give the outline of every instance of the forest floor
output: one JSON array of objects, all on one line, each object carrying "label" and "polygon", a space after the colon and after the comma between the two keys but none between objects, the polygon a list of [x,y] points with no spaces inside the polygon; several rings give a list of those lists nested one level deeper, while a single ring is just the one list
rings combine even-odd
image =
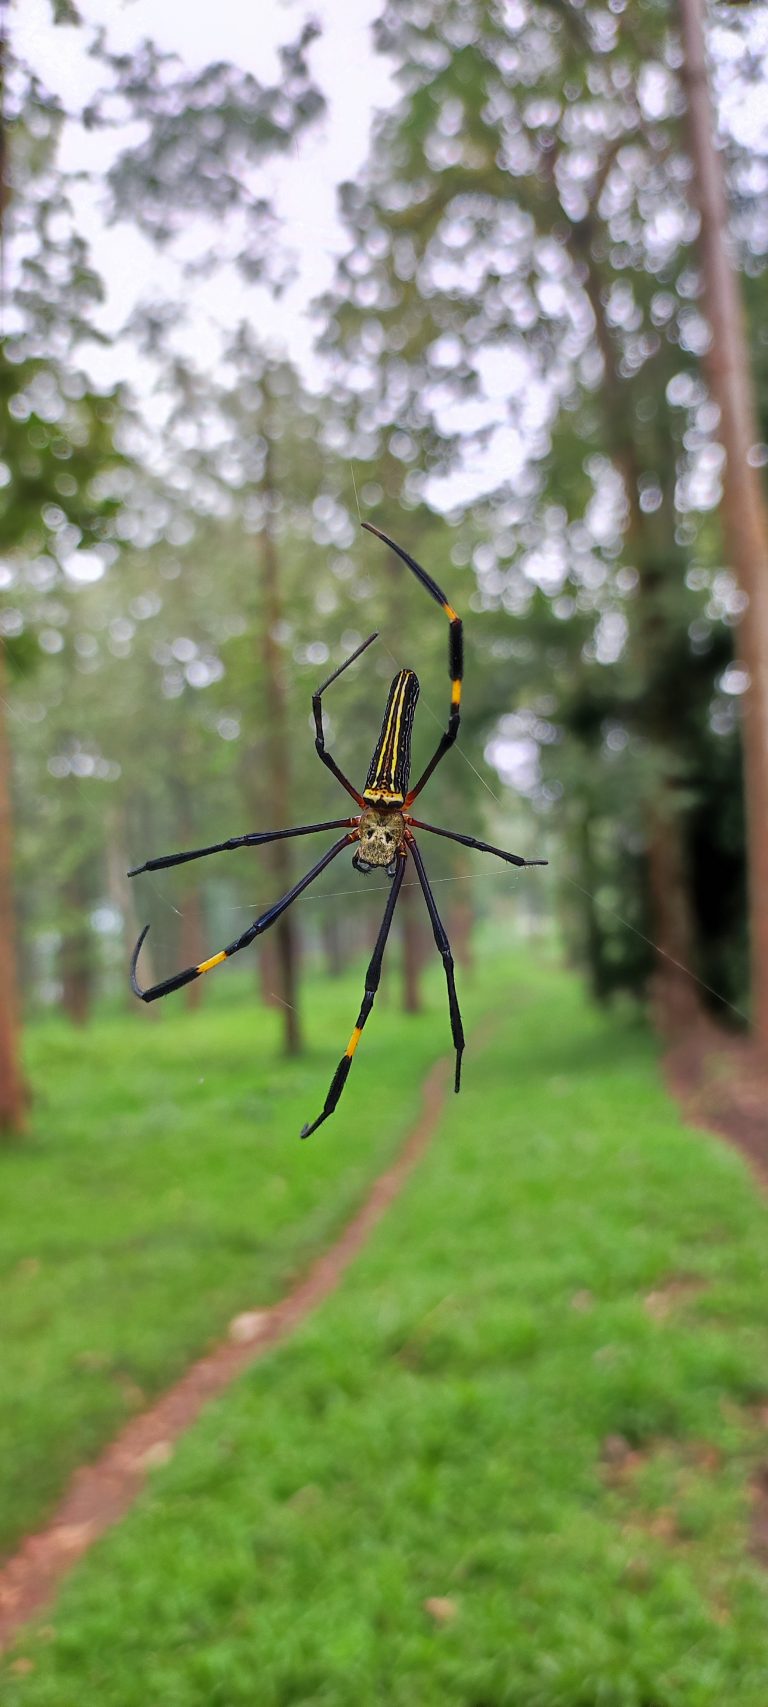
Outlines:
[{"label": "forest floor", "polygon": [[[405,1020],[393,1003],[398,981],[381,990],[336,1116],[305,1144],[299,1141],[301,1126],[318,1111],[359,1009],[363,968],[337,980],[307,979],[304,992],[310,1047],[296,1062],[280,1059],[280,1014],[255,1002],[252,979],[232,972],[198,1012],[188,1013],[181,1002],[154,1017],[141,1009],[98,1020],[82,1032],[56,1019],[29,1028],[29,1072],[34,1094],[32,1129],[23,1142],[2,1152],[2,1254],[0,1268],[3,1374],[0,1384],[0,1463],[14,1463],[14,1477],[0,1477],[0,1557],[45,1516],[72,1474],[224,1334],[239,1311],[269,1307],[284,1296],[344,1227],[417,1118],[425,1075],[451,1044],[444,980],[439,964],[425,981],[425,1013]],[[468,1025],[500,995],[509,971],[497,958],[462,995]]]},{"label": "forest floor", "polygon": [[241,1312],[231,1321],[226,1337],[190,1365],[180,1379],[147,1409],[139,1412],[120,1431],[94,1463],[78,1468],[46,1525],[25,1539],[0,1569],[0,1650],[51,1600],[61,1581],[95,1541],[130,1509],[151,1469],[168,1460],[178,1439],[192,1425],[203,1408],[251,1365],[290,1333],[329,1296],[383,1214],[387,1210],[433,1135],[444,1102],[449,1075],[447,1062],[439,1062],[425,1078],[422,1112],[391,1166],[376,1179],[363,1204],[330,1247],[320,1255],[297,1285],[274,1305]]},{"label": "forest floor", "polygon": [[[740,1157],[713,1137],[686,1128],[664,1090],[652,1042],[635,1020],[591,1011],[571,977],[518,957],[480,977],[466,1004],[475,1020],[488,993],[505,994],[485,1040],[468,1053],[462,1098],[448,1097],[435,1141],[333,1297],[205,1411],[165,1464],[158,1463],[132,1512],[79,1564],[44,1623],[31,1626],[3,1668],[3,1707],[148,1707],[300,1707],[444,1707],[766,1707],[768,1580],[761,1553],[760,1508],[768,1424],[768,1270],[764,1259],[767,1210]],[[264,1291],[239,1290],[239,1306],[267,1293],[336,1231],[365,1190],[348,1170],[363,1149],[370,1177],[384,1165],[412,1118],[429,1055],[446,1055],[439,982],[420,1022],[385,1011],[366,1083],[392,1083],[392,1051],[408,1085],[395,1109],[357,1092],[301,1173],[308,1197],[298,1200],[289,1144],[292,1216],[285,1210],[270,1245],[273,1209],[287,1194],[253,1195],[272,1177],[251,1122],[243,1167],[247,1061],[220,1087],[214,1143],[204,1111],[193,1134],[190,1097],[164,1166],[195,1175],[197,1143],[208,1149],[207,1179],[216,1201],[218,1153],[225,1209],[208,1219],[208,1243],[228,1249],[232,1193],[257,1220]],[[278,1081],[304,1120],[328,1062],[314,1054]],[[140,1178],[133,1240],[109,1257],[121,1331],[119,1268],[156,1212]],[[207,1042],[218,1013],[190,1017],[195,1066],[224,1048]],[[54,1347],[53,1317],[68,1308],[52,1294],[37,1326]],[[136,1311],[156,1310],[163,1274],[137,1291]],[[156,1133],[160,1144],[180,1086],[172,1071]],[[70,1424],[67,1406],[44,1423],[47,1442]],[[149,1042],[157,1067],[165,1046],[159,1028]],[[73,1129],[69,1160],[85,1190]],[[174,1228],[197,1222],[186,1199]]]},{"label": "forest floor", "polygon": [[768,1068],[751,1040],[746,1036],[728,1032],[703,1017],[701,1023],[668,1051],[665,1064],[669,1084],[692,1122],[722,1134],[744,1152],[764,1186],[768,1188]]}]

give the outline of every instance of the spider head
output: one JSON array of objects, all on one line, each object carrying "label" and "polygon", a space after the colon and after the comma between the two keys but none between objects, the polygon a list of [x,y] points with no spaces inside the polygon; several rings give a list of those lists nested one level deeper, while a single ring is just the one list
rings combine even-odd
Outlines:
[{"label": "spider head", "polygon": [[398,811],[384,811],[368,808],[362,813],[359,823],[359,846],[353,858],[353,867],[365,874],[373,868],[386,867],[390,876],[394,876],[396,855],[405,831],[405,823],[402,813]]}]

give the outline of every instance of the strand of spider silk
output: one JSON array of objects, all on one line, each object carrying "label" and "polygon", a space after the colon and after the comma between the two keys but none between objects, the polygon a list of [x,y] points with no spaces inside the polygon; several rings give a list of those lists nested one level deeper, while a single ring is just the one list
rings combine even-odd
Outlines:
[{"label": "strand of spider silk", "polygon": [[150,875],[150,883],[157,898],[180,918],[184,917],[183,910],[176,907],[158,886],[157,881],[154,877]]},{"label": "strand of spider silk", "polygon": [[[367,895],[389,892],[389,883],[383,885],[367,884],[364,888],[360,885],[340,891],[316,891],[313,895],[306,892],[297,899],[304,903],[318,902],[348,896],[364,900]],[[445,877],[430,878],[430,882],[433,887],[448,883],[492,880],[494,874],[499,877],[500,873],[475,874],[469,873]],[[222,909],[225,911],[234,912],[256,908],[263,903],[248,901]],[[404,881],[402,887],[420,889],[419,883],[415,880],[410,882]]]},{"label": "strand of spider silk", "polygon": [[362,519],[359,498],[357,489],[353,463],[350,463],[350,469],[356,504],[357,508],[358,518],[362,524]]},{"label": "strand of spider silk", "polygon": [[[702,989],[713,996],[743,1021],[749,1025],[748,1016],[720,992],[700,978],[692,969],[672,956],[651,938],[646,935],[593,892],[580,884],[566,872],[564,880],[627,930],[639,938],[657,954],[683,973]],[[498,805],[503,809],[503,802],[473,764],[457,740],[455,748]],[[442,721],[422,695],[421,702],[438,725],[442,728]],[[392,662],[397,663],[385,643],[385,648]]]},{"label": "strand of spider silk", "polygon": [[681,962],[671,955],[637,928],[567,874],[565,874],[565,881],[605,910],[624,927],[638,937],[669,963],[688,976],[705,991],[712,995],[746,1023],[750,1024],[748,1016],[713,987],[708,984]]}]

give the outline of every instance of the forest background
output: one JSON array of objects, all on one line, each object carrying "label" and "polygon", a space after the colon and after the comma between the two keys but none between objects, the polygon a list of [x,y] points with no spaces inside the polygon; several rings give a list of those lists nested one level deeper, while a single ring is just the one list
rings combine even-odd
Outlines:
[{"label": "forest background", "polygon": [[[2,1125],[22,1128],[28,1099],[19,1053],[20,1016],[58,1005],[75,1025],[131,1001],[126,966],[141,924],[154,926],[142,960],[144,982],[212,953],[300,875],[299,854],[285,844],[133,880],[125,872],[148,857],[254,830],[325,819],[344,806],[314,754],[311,691],[376,626],[382,638],[328,698],[330,743],[348,774],[363,780],[393,668],[408,663],[422,678],[416,767],[446,714],[445,627],[421,592],[358,522],[380,525],[425,564],[466,619],[466,687],[459,752],[441,771],[429,817],[550,862],[549,872],[513,875],[437,843],[430,862],[458,961],[471,964],[474,920],[509,917],[533,935],[556,931],[597,999],[649,1001],[666,1032],[695,1025],[703,1006],[768,1042],[768,924],[755,873],[765,869],[768,666],[762,472],[768,459],[766,9],[712,5],[707,40],[721,167],[730,200],[730,232],[716,234],[745,306],[750,395],[740,398],[744,456],[734,447],[721,359],[741,311],[705,249],[707,164],[697,149],[696,98],[705,98],[687,6],[418,0],[369,8],[375,53],[355,61],[367,18],[275,10],[230,59],[191,49],[177,20],[178,54],[141,35],[138,8],[106,23],[62,0],[29,20],[6,10],[3,146],[4,341],[2,355],[0,866]],[[333,978],[370,943],[382,911],[379,890],[335,866],[253,956],[254,996],[282,1011],[286,1051],[303,1048],[302,971],[318,961]],[[430,927],[404,890],[400,998],[413,1011]],[[338,188],[338,223],[328,227],[348,106],[360,160]],[[179,1001],[206,1001],[211,980],[191,985]]]}]

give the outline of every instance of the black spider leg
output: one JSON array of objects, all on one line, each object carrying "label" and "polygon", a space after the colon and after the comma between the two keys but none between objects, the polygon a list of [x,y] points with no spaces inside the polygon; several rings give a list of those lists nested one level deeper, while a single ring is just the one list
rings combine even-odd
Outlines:
[{"label": "black spider leg", "polygon": [[251,924],[241,936],[209,959],[196,966],[192,966],[145,990],[139,986],[136,973],[138,959],[142,945],[149,929],[149,924],[142,930],[133,953],[131,964],[131,983],[135,994],[145,1002],[151,1002],[180,988],[210,970],[246,947],[273,925],[292,903],[344,848],[357,838],[351,833],[339,840],[283,897]]},{"label": "black spider leg", "polygon": [[129,871],[126,875],[133,877],[148,871],[163,869],[223,851],[228,851],[245,846],[258,846],[281,839],[338,828],[349,827],[356,823],[356,819],[338,820],[269,832],[251,833],[227,839],[222,843],[148,860],[142,865]]},{"label": "black spider leg", "polygon": [[436,944],[443,961],[447,983],[450,1018],[453,1041],[456,1052],[456,1061],[454,1089],[457,1094],[460,1090],[461,1064],[465,1043],[462,1021],[456,992],[453,959],[448,938],[439,915],[416,839],[411,836],[408,843],[413,858],[429,912]]},{"label": "black spider leg", "polygon": [[460,619],[433,578],[402,548],[380,530],[366,521],[362,526],[388,545],[412,571],[419,581],[443,610],[450,622],[449,639],[449,673],[451,681],[451,697],[448,724],[433,755],[415,786],[409,790],[405,803],[408,807],[423,788],[437,765],[456,740],[460,723],[461,684],[463,675],[463,627]]},{"label": "black spider leg", "polygon": [[397,869],[389,893],[381,926],[371,960],[366,975],[364,996],[355,1027],[346,1050],[339,1063],[333,1078],[321,1114],[310,1124],[306,1124],[301,1130],[301,1139],[308,1138],[334,1112],[343,1090],[362,1031],[373,1006],[380,979],[383,956],[406,866],[406,855],[402,852],[398,857]]},{"label": "black spider leg", "polygon": [[316,733],[315,747],[318,755],[323,763],[332,773],[361,808],[365,808],[365,801],[340,769],[331,755],[326,751],[322,715],[321,696],[326,690],[367,648],[378,637],[375,631],[323,683],[312,696],[312,704]]},{"label": "black spider leg", "polygon": [[419,821],[409,817],[409,822],[415,827],[454,841],[476,850],[490,853],[518,867],[547,866],[548,860],[529,860],[493,846],[476,838]]}]

